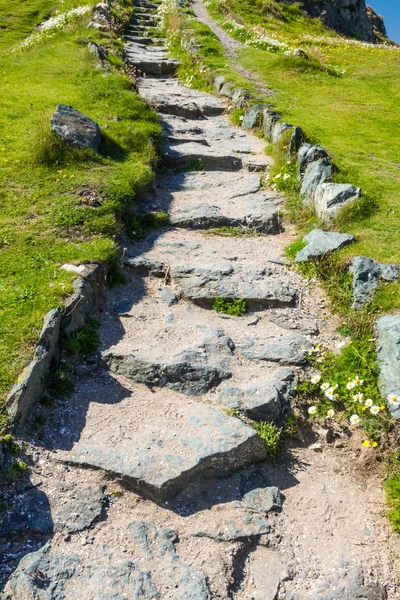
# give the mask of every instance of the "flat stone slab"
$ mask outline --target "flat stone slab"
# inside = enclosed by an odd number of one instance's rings
[[[42,597],[64,600],[75,598],[87,598],[155,600],[167,596],[172,589],[175,600],[212,600],[212,595],[205,576],[181,559],[175,547],[179,536],[172,530],[155,527],[140,521],[134,521],[124,530],[125,551],[120,558],[105,551],[101,560],[94,560],[81,554],[63,554],[52,550],[50,543],[38,551],[25,556],[7,585],[6,596],[9,600],[26,600]],[[130,550],[125,550],[128,545]]]
[[[195,302],[213,302],[217,297],[228,298],[240,298],[250,302],[257,302],[261,304],[276,305],[292,305],[296,302],[297,290],[279,280],[274,271],[266,267],[247,267],[222,261],[211,268],[199,265],[176,265],[171,269],[174,282],[181,290],[185,297]]]
[[[337,251],[341,249],[355,241],[354,237],[349,234],[343,234],[335,232],[328,232],[317,229],[314,229],[302,239],[307,244],[303,249],[298,252],[295,258],[295,262],[304,262],[311,259],[319,257],[331,252]]]
[[[388,407],[392,414],[396,419],[400,419],[400,316],[394,315],[390,315],[379,318],[376,323],[377,341],[377,357],[380,370],[379,383],[379,388],[382,395],[385,399],[389,394],[399,398],[399,402],[388,402]]]
[[[321,578],[310,593],[310,600],[387,600],[387,593],[384,585],[373,582],[366,585],[364,575],[361,565],[351,569],[341,569],[332,575],[326,578]]]
[[[319,331],[318,325],[316,319],[309,314],[297,308],[291,308],[287,309],[269,310],[268,317],[271,322],[285,329],[289,330],[298,331],[306,335],[316,335]]]
[[[144,495],[160,501],[171,498],[192,482],[222,476],[265,458],[265,444],[252,428],[208,405],[195,402],[189,403],[170,392],[139,386],[134,393],[108,408],[93,402],[79,441],[68,451],[59,452],[56,456],[64,462],[101,469],[121,479],[127,486]],[[98,390],[96,383],[81,391],[95,398],[105,390]],[[110,387],[108,395],[113,394]]]
[[[202,519],[202,521],[192,535],[195,537],[207,537],[222,542],[231,542],[239,540],[245,540],[270,533],[270,526],[267,520],[260,516],[245,510],[238,510],[234,519],[230,518],[212,521],[212,522]]]
[[[146,74],[159,77],[174,75],[181,61],[169,57],[167,52],[157,46],[154,47],[143,45],[130,41],[125,46],[125,56],[137,69]]]
[[[392,282],[397,281],[400,275],[400,266],[393,264],[387,264],[379,263],[365,256],[356,256],[353,260],[348,270],[353,274],[353,280],[352,284],[353,290],[353,308],[357,310],[361,309],[365,303],[372,299],[376,290],[379,285],[380,279],[385,281]]]
[[[282,414],[282,410],[293,390],[296,378],[292,370],[287,368],[283,368],[275,372],[269,379],[254,381],[242,386],[225,385],[218,393],[218,398],[223,405],[228,409],[232,409],[244,414],[249,418],[255,420],[272,421]]]
[[[97,123],[82,113],[70,106],[59,104],[54,114],[52,115],[50,123],[51,130],[55,133],[69,145],[74,147],[87,148],[96,152],[99,148],[101,140],[101,136],[100,129]]]
[[[122,375],[139,383],[161,387],[166,387],[187,395],[198,396],[204,394],[223,380],[231,377],[231,373],[227,365],[227,361],[232,355],[233,342],[220,330],[209,327],[198,326],[191,331],[191,345],[181,347],[172,352],[168,346],[149,349],[148,353],[121,353],[117,351],[103,353],[103,362],[112,372]]]
[[[298,334],[291,334],[278,338],[274,337],[269,339],[250,338],[238,344],[238,348],[243,355],[253,360],[275,362],[285,366],[290,365],[303,365],[306,361],[306,356],[313,345],[306,337]]]

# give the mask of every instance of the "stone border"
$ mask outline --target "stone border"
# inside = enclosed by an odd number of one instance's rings
[[[73,282],[74,291],[66,300],[63,306],[58,306],[47,313],[43,320],[43,327],[32,360],[24,369],[17,382],[13,387],[7,397],[4,406],[13,423],[13,428],[17,429],[23,425],[45,389],[48,374],[57,370],[60,362],[61,346],[61,340],[82,328],[93,310],[103,302],[108,274],[107,268],[100,264],[89,264],[76,267],[65,265],[64,269],[80,273],[80,277]]]

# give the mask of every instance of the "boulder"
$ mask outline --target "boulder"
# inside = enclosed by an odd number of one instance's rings
[[[274,110],[270,106],[264,109],[262,117],[262,131],[266,137],[270,138],[272,129],[275,124],[280,120],[280,114]]]
[[[354,237],[349,234],[343,234],[335,232],[328,232],[318,229],[314,229],[302,239],[307,244],[303,249],[298,252],[295,258],[295,262],[304,262],[311,259],[319,257],[331,252],[337,251],[341,249],[355,241]]]
[[[70,146],[90,149],[97,152],[99,148],[101,140],[101,135],[99,125],[94,121],[82,113],[67,105],[59,104],[54,114],[52,115],[50,123],[51,129],[55,133]]]
[[[298,365],[304,364],[307,360],[306,355],[312,347],[312,343],[304,336],[297,334],[290,334],[279,338],[272,337],[270,338],[249,338],[237,344],[239,351],[248,358],[253,360],[262,361],[275,362],[283,366]]]
[[[379,382],[379,389],[383,397],[387,398],[388,394],[400,397],[400,316],[396,315],[389,315],[380,318],[376,323],[377,341],[377,354],[380,371]],[[392,414],[396,419],[400,419],[400,402],[396,403],[389,403],[389,408]]]
[[[239,108],[243,108],[248,100],[252,97],[250,92],[248,90],[242,89],[234,89],[232,93],[232,101],[235,107]]]
[[[297,126],[293,128],[291,137],[289,143],[287,154],[287,160],[290,160],[293,154],[298,153],[301,146],[304,142],[304,131],[299,127]]]
[[[290,308],[286,309],[273,309],[268,312],[268,317],[270,321],[283,328],[283,329],[299,331],[306,335],[314,335],[318,333],[319,329],[315,318],[298,308]]]
[[[353,280],[352,284],[353,290],[353,308],[357,310],[361,309],[363,305],[373,297],[374,293],[378,286],[380,278],[386,281],[393,282],[398,280],[400,273],[400,267],[394,264],[382,264],[364,256],[358,256],[353,259],[349,269],[353,276]]]
[[[282,137],[286,130],[293,129],[293,126],[285,122],[277,122],[272,126],[271,135],[271,140],[274,144],[280,141]]]
[[[302,2],[304,8],[309,15],[313,17],[320,17],[325,25],[349,37],[369,42],[375,42],[377,39],[374,30],[374,19],[369,17],[365,0],[325,0],[316,2]]]
[[[255,381],[240,387],[227,385],[219,393],[218,397],[221,402],[227,409],[236,410],[244,414],[250,419],[257,420],[271,421],[280,416],[282,409],[293,390],[293,384],[296,378],[292,370],[288,368],[282,368],[275,372],[271,378],[266,380]]]
[[[349,184],[322,183],[316,187],[314,198],[314,204],[316,215],[322,219],[330,219],[334,218],[342,207],[360,197],[361,189]]]
[[[309,143],[305,143],[300,146],[298,153],[298,178],[300,181],[304,173],[309,164],[318,160],[329,157],[326,151],[322,146],[317,145],[313,146]]]
[[[217,92],[220,92],[222,88],[226,81],[225,77],[221,76],[219,76],[214,79],[214,87]]]
[[[242,127],[246,129],[252,129],[261,125],[261,121],[263,110],[263,105],[257,104],[250,107],[246,112],[243,119],[242,123]]]
[[[88,49],[91,54],[96,58],[101,61],[103,61],[107,56],[107,51],[100,45],[94,42],[89,42],[88,45]]]
[[[316,188],[321,184],[332,178],[333,170],[331,159],[328,157],[310,163],[306,169],[304,176],[300,193],[305,203],[309,203],[313,201]]]
[[[233,91],[235,87],[235,83],[233,82],[227,82],[223,84],[219,91],[219,93],[223,96],[230,98],[231,98],[232,94]]]

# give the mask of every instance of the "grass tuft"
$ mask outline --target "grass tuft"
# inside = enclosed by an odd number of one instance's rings
[[[245,300],[241,299],[229,299],[217,297],[213,304],[213,309],[214,311],[230,315],[239,316],[247,312],[247,304]]]

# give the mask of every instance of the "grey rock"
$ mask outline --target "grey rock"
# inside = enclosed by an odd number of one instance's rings
[[[243,119],[242,124],[243,129],[252,129],[261,126],[261,122],[264,106],[259,104],[257,104],[250,107],[246,112]]]
[[[80,278],[74,281],[73,286],[74,292],[65,300],[65,305],[62,323],[62,328],[64,333],[67,337],[73,333],[84,327],[87,319],[95,307],[97,299],[101,293],[101,289],[90,283],[86,279]]]
[[[61,531],[69,533],[73,533],[85,530],[91,527],[101,516],[107,504],[107,498],[104,492],[105,486],[88,486],[84,487],[78,486],[62,491],[67,498],[67,502],[55,508],[54,515],[54,531],[58,532]]]
[[[306,335],[314,335],[318,333],[319,329],[316,320],[308,314],[297,308],[290,309],[284,309],[270,310],[268,313],[269,320],[284,329],[300,331]]]
[[[282,507],[282,496],[278,488],[274,486],[268,486],[270,487],[255,488],[246,493],[243,498],[242,503],[247,509],[261,514],[265,514],[272,511],[274,512],[279,511]]]
[[[362,567],[358,566],[350,570],[346,569],[336,571],[334,575],[330,576],[319,582],[310,594],[311,600],[387,600],[387,595],[385,587],[377,583],[372,582],[367,585],[365,583]]]
[[[166,500],[176,495],[187,487],[190,483],[221,477],[238,470],[245,466],[264,460],[266,456],[265,443],[252,428],[206,404],[184,402],[176,409],[179,413],[178,421],[174,410],[169,414],[164,403],[154,417],[150,428],[133,426],[127,438],[118,437],[117,432],[102,432],[88,442],[79,441],[70,452],[61,452],[56,456],[63,462],[99,469],[123,479],[125,484],[139,493],[156,500]],[[113,438],[113,444],[106,441]]]
[[[222,96],[228,97],[230,98],[235,87],[235,83],[233,82],[227,82],[223,84],[219,91]]]
[[[97,123],[82,113],[67,105],[59,104],[54,114],[52,115],[50,123],[51,129],[54,132],[69,145],[76,147],[86,148],[91,149],[96,152],[99,148],[101,140],[101,136],[100,129]]]
[[[222,542],[231,542],[244,539],[253,538],[270,532],[270,526],[264,518],[255,515],[250,512],[243,510],[238,510],[234,518],[221,518],[221,520],[211,521],[202,518],[198,528],[193,531],[192,535],[195,537],[207,537]]]
[[[237,410],[253,420],[257,420],[272,421],[280,415],[283,407],[292,393],[294,388],[295,376],[291,369],[283,368],[274,373],[271,379],[256,381],[240,387],[230,386],[226,386],[222,388],[218,395],[219,400],[226,408]]]
[[[172,214],[170,218],[170,223],[177,227],[196,229],[204,229],[215,228],[223,226],[236,226],[240,224],[240,220],[222,214],[220,207],[210,205],[205,203],[199,203],[181,207]]]
[[[305,171],[310,163],[317,161],[324,158],[328,158],[328,155],[326,151],[322,146],[318,145],[313,146],[307,143],[303,143],[298,152],[298,179],[300,180]]]
[[[24,370],[19,381],[15,384],[6,398],[5,405],[7,412],[15,426],[21,426],[30,414],[33,408],[39,399],[44,390],[47,374],[50,369],[55,371],[58,367],[60,348],[60,338],[62,314],[61,308],[57,308],[50,311],[44,318],[43,326],[35,352],[32,360]]]
[[[241,353],[248,358],[260,361],[276,362],[284,366],[297,365],[301,365],[305,363],[307,359],[306,355],[312,347],[312,343],[304,336],[297,334],[290,334],[278,339],[276,337],[268,339],[250,338],[237,344]]]
[[[296,126],[293,129],[289,143],[287,154],[287,160],[290,160],[293,154],[298,152],[301,146],[304,142],[304,132],[300,127]]]
[[[124,315],[129,313],[132,307],[132,300],[122,300],[113,305],[113,312],[120,315]]]
[[[268,107],[263,110],[262,121],[262,128],[264,135],[270,139],[273,126],[280,120],[280,115],[274,110],[270,107]]]
[[[105,49],[100,45],[94,42],[89,42],[88,45],[88,49],[91,54],[96,58],[101,61],[102,61],[107,57],[107,53]]]
[[[24,557],[9,582],[5,591],[5,600],[33,600],[39,597],[48,600],[66,600],[87,597],[109,600],[122,600],[126,598],[145,600],[155,600],[161,598],[165,590],[173,590],[175,600],[212,600],[212,596],[205,577],[201,572],[194,571],[190,565],[182,561],[175,548],[178,538],[175,532],[168,530],[158,530],[154,527],[141,522],[134,522],[128,526],[127,533],[136,547],[132,560],[128,553],[124,561],[108,553],[108,560],[101,564],[76,555],[53,554],[49,543],[41,549]],[[137,559],[137,555],[145,559],[145,563]]]
[[[349,184],[322,183],[316,187],[314,198],[314,204],[316,215],[321,219],[329,219],[334,218],[343,206],[359,198],[361,193],[361,189]]]
[[[174,75],[181,61],[169,57],[167,50],[157,46],[147,46],[131,41],[125,45],[125,55],[131,64],[135,66],[137,70],[148,75],[159,77],[166,77]]]
[[[185,297],[199,304],[211,304],[217,297],[230,298],[240,298],[252,302],[262,303],[269,306],[278,305],[292,305],[295,301],[297,293],[295,289],[284,283],[269,269],[265,267],[247,267],[240,265],[233,265],[229,262],[221,261],[212,268],[195,265],[177,265],[172,268],[172,275],[175,283]]]
[[[353,274],[353,280],[352,284],[353,290],[353,308],[357,310],[361,309],[365,303],[369,301],[373,296],[379,284],[380,279],[391,282],[398,280],[400,273],[400,267],[393,264],[382,264],[364,256],[356,256],[353,260],[348,270]]]
[[[191,140],[186,143],[164,143],[162,148],[163,152],[163,159],[166,164],[176,168],[192,168],[192,164],[201,163],[204,169],[220,171],[236,171],[242,169],[245,165],[242,157],[226,147],[219,148],[212,145],[207,145]]]
[[[316,188],[320,185],[331,179],[333,172],[332,164],[330,158],[324,158],[313,162],[308,165],[305,172],[300,193],[305,203],[309,203],[313,201]]]
[[[295,258],[295,262],[303,262],[315,258],[317,258],[331,252],[337,251],[354,242],[355,240],[353,236],[349,234],[343,234],[335,232],[328,232],[318,229],[314,229],[302,239],[307,244],[303,249],[298,252]]]
[[[243,108],[248,100],[252,97],[250,92],[248,90],[242,89],[237,89],[235,88],[232,93],[232,101],[235,107],[239,108]]]
[[[202,395],[225,379],[229,378],[231,374],[219,361],[220,356],[230,357],[232,353],[233,343],[221,330],[205,327],[203,331],[203,337],[199,344],[178,350],[175,354],[171,353],[169,360],[163,361],[156,358],[149,358],[145,356],[135,356],[131,354],[123,354],[105,353],[103,357],[106,365],[112,371],[123,375],[140,383],[162,387],[164,386],[184,394],[197,396]]]
[[[379,318],[376,323],[377,341],[377,355],[380,372],[379,381],[379,389],[383,397],[390,395],[400,396],[400,316],[394,315],[390,315]],[[389,408],[392,414],[396,419],[400,419],[400,402],[393,404],[389,403]]]
[[[274,144],[280,141],[286,130],[293,130],[293,126],[285,122],[281,122],[279,121],[273,125],[271,132],[271,140]]]
[[[221,76],[219,76],[214,79],[214,87],[217,92],[220,92],[222,88],[226,81],[225,77]]]
[[[157,288],[157,291],[160,297],[167,306],[171,306],[177,303],[179,301],[178,300],[175,294],[171,289],[171,288],[165,286],[161,288]]]
[[[125,258],[124,263],[125,266],[130,268],[143,274],[148,275],[155,277],[164,277],[167,268],[166,264],[158,260],[141,256],[136,257],[129,257]]]

